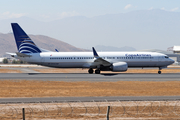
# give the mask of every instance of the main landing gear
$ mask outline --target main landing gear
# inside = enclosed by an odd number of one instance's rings
[[[93,74],[94,70],[91,68],[88,70],[89,74]],[[96,69],[95,72],[95,74],[100,74],[100,69]]]
[[[100,74],[100,70],[98,69],[96,69],[95,72],[96,74]]]
[[[89,74],[93,74],[94,70],[91,68],[88,70]]]

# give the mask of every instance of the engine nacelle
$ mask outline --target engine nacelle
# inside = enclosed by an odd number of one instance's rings
[[[118,63],[113,63],[111,67],[113,72],[120,72],[127,71],[128,67],[128,66],[126,62],[116,62]]]

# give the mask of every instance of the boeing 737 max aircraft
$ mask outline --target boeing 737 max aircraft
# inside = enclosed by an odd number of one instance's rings
[[[127,71],[128,67],[158,67],[159,69],[158,73],[161,74],[161,69],[166,67],[171,64],[175,62],[167,56],[163,54],[154,52],[98,52],[98,54],[94,48],[93,47],[92,52],[43,52],[43,50],[38,47],[23,30],[17,23],[11,23],[16,43],[18,51],[19,52],[13,53],[7,53],[11,55],[11,56],[29,63],[41,65],[50,67],[63,68],[89,68],[88,72],[91,74],[95,71],[92,69],[96,69],[95,72],[96,74],[100,74],[100,71],[107,71],[120,72]]]

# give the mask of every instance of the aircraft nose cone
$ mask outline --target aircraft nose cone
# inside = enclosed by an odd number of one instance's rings
[[[170,58],[170,62],[172,65],[175,61],[171,59]]]

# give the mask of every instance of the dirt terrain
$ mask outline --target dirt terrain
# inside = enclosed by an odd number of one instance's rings
[[[1,98],[8,97],[43,97],[74,96],[167,96],[180,95],[180,82],[178,81],[157,82],[133,81],[128,81],[108,82],[86,82],[88,81],[80,82],[71,82],[51,81],[39,81],[33,80],[35,81],[21,80],[1,80],[0,83],[0,96]]]
[[[104,102],[76,102],[48,103],[30,103],[22,104],[24,103],[16,104],[0,104],[0,120],[22,120],[22,108],[25,108],[25,112],[26,120],[63,120],[67,119],[76,120],[105,120],[106,118],[107,110],[107,106],[110,106],[109,115],[109,119],[118,120],[169,120],[173,119],[174,120],[179,120],[180,110],[180,105],[179,101],[125,101],[115,101],[111,102],[107,101],[102,101]]]
[[[16,70],[4,69],[0,69],[0,73],[21,73],[21,71],[20,70]]]

